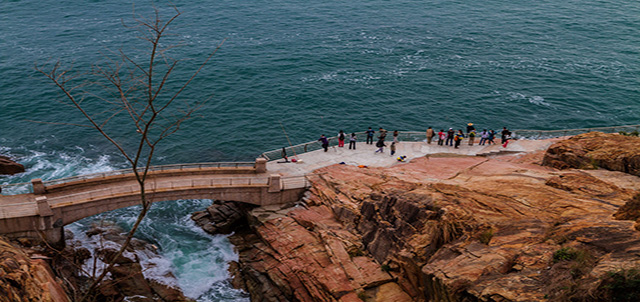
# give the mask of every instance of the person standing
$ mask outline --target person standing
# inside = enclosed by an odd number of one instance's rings
[[[471,131],[475,130],[475,127],[473,125],[475,124],[471,123],[468,123],[466,130],[467,129],[466,133],[467,131],[467,137]]]
[[[444,143],[446,138],[446,135],[443,129],[439,129],[441,130],[438,133],[438,144],[439,146],[443,146]]]
[[[483,130],[480,134],[481,138],[479,144],[480,145],[485,145],[486,142],[488,138],[489,133],[488,133],[487,129],[483,129]]]
[[[396,143],[395,141],[391,143],[390,148],[390,155],[393,156],[396,152]]]
[[[501,144],[503,144],[504,145],[507,141],[507,137],[512,133],[505,127],[503,127],[503,130],[501,132]]]
[[[454,137],[455,135],[455,131],[451,128],[449,128],[448,132],[447,130],[447,135],[445,143],[445,145],[452,146],[453,146]]]
[[[327,138],[326,138],[324,134],[322,134],[320,138],[317,140],[321,142],[322,148],[324,148],[324,152],[327,152],[328,150],[329,142]]]
[[[393,133],[393,143],[398,143],[399,141],[398,142],[399,131],[397,130],[396,129]]]
[[[494,130],[490,130],[489,132],[487,141],[489,145],[494,144],[496,144],[494,140],[495,138],[495,132]]]
[[[473,145],[475,138],[476,134],[476,130],[472,130],[468,133],[469,139],[469,146],[473,146]]]
[[[355,133],[352,133],[349,142],[349,149],[351,149],[355,150],[356,148],[356,143],[357,139]]]
[[[379,129],[379,134],[378,138],[384,140],[386,137],[387,131],[381,127]]]
[[[375,131],[374,131],[370,126],[366,132],[366,144],[373,144],[373,139]]]
[[[431,144],[432,139],[435,133],[432,127],[428,127],[428,129],[426,131],[426,135],[427,143],[430,144]]]
[[[462,139],[464,138],[464,134],[462,130],[460,129],[459,129],[457,134],[455,134],[454,140],[455,142],[455,146],[453,147],[457,149],[461,143]]]
[[[344,130],[340,130],[338,136],[338,147],[344,147],[345,135],[346,134],[342,131]]]

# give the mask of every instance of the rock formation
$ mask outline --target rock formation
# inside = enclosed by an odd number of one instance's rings
[[[545,156],[542,164],[560,169],[572,168],[587,169],[594,169],[601,168],[629,173],[635,175],[640,175],[640,137],[628,136],[616,134],[607,134],[599,132],[593,132],[574,136],[566,140],[557,143],[551,146]]]
[[[310,177],[313,187],[299,206],[285,208],[258,208],[249,212],[250,228],[238,232],[230,238],[240,252],[239,262],[232,265],[237,285],[248,290],[254,301],[605,301],[614,295],[609,277],[620,271],[632,272],[640,259],[640,233],[633,228],[634,222],[614,219],[613,214],[634,197],[640,186],[640,179],[633,175],[599,169],[581,170],[577,169],[559,170],[541,165],[542,159],[564,168],[572,166],[584,167],[585,161],[575,158],[596,158],[600,167],[616,164],[596,154],[606,153],[619,159],[620,154],[613,150],[591,153],[594,149],[584,147],[585,155],[551,157],[561,153],[553,147],[546,153],[498,156],[493,158],[440,156],[420,158],[388,168],[362,168],[346,165],[336,165],[318,170]],[[600,134],[587,134],[564,143],[570,145],[589,136],[605,140]],[[623,170],[632,172],[634,165],[629,161]],[[614,147],[624,142],[615,139]]]
[[[25,172],[25,170],[24,166],[11,160],[11,159],[5,156],[0,156],[0,174],[7,174],[11,175],[23,172]]]
[[[67,302],[71,301],[67,295],[61,281],[53,273],[48,263],[44,261],[49,257],[34,254],[30,257],[21,247],[12,244],[0,236],[0,301],[7,302],[47,301],[56,302]]]
[[[0,302],[25,302],[30,301],[68,302],[78,300],[92,281],[81,270],[83,266],[92,256],[92,252],[73,241],[60,252],[37,246],[27,247],[31,244],[26,240],[21,241],[27,246],[18,246],[0,238]],[[155,249],[150,243],[134,239],[125,254],[116,259],[116,264],[98,288],[93,301],[126,301],[183,302],[193,301],[184,296],[180,289],[146,278],[136,252],[141,252],[151,255],[156,253]],[[101,236],[104,246],[92,251],[101,260],[114,257],[117,247],[124,241],[121,231],[111,227],[96,226],[88,232],[88,236]],[[169,274],[164,278],[176,278]],[[68,232],[68,238],[74,237]]]
[[[214,201],[212,205],[208,207],[205,211],[199,211],[192,214],[192,220],[205,231],[211,234],[228,234],[239,227],[241,225],[246,224],[246,219],[245,217],[247,209],[252,208],[252,205],[221,201]]]

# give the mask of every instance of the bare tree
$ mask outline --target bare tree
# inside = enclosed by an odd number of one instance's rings
[[[86,123],[75,125],[94,129],[118,150],[131,166],[140,189],[140,200],[141,210],[124,243],[116,254],[110,259],[106,259],[106,267],[93,281],[79,301],[85,301],[91,298],[95,290],[113,266],[115,260],[125,251],[138,227],[148,212],[152,203],[146,191],[145,184],[153,156],[159,143],[178,130],[184,122],[194,117],[194,113],[207,101],[184,98],[182,93],[222,45],[224,39],[191,74],[179,84],[171,76],[181,60],[172,58],[170,52],[177,44],[165,44],[165,40],[170,34],[168,29],[181,13],[174,7],[175,11],[170,18],[163,20],[158,9],[154,8],[153,18],[148,19],[134,12],[134,24],[124,26],[136,30],[140,39],[149,47],[144,56],[139,53],[132,55],[122,50],[111,52],[104,62],[93,66],[90,71],[77,73],[70,68],[63,68],[60,61],[42,66],[36,65],[36,69],[47,77],[62,91],[64,98],[59,102],[72,107],[80,112]],[[122,136],[122,126],[127,126],[131,133],[135,133],[134,138]],[[138,61],[137,56],[144,58]]]

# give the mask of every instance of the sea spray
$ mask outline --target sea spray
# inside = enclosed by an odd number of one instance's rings
[[[135,236],[151,243],[157,247],[158,254],[151,254],[138,251],[137,255],[141,262],[145,278],[153,279],[163,284],[180,287],[185,295],[198,301],[248,301],[248,296],[243,292],[232,288],[229,280],[228,263],[238,258],[226,236],[218,235],[210,235],[201,230],[190,218],[192,212],[203,209],[211,204],[211,200],[178,200],[154,203],[146,218],[140,226]],[[124,229],[128,229],[135,221],[139,209],[138,205],[97,215],[80,221],[73,224],[67,228],[74,232],[76,240],[80,240],[83,246],[88,248],[97,246],[105,243],[96,238],[88,238],[84,233],[97,221],[117,221],[118,225]],[[92,263],[93,259],[87,262]]]

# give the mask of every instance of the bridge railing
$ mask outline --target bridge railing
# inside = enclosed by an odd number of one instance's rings
[[[230,168],[253,167],[256,162],[211,162],[209,163],[197,163],[181,164],[161,165],[149,167],[149,172],[156,171],[181,170],[190,169],[217,168]],[[55,185],[69,182],[89,179],[100,178],[117,175],[121,175],[133,173],[133,169],[129,168],[129,169],[114,170],[105,172],[88,174],[68,177],[45,181],[43,181],[44,185],[47,186]],[[142,171],[143,168],[138,168],[138,171]]]
[[[579,134],[596,131],[600,132],[609,133],[617,133],[621,132],[630,133],[635,132],[637,133],[640,129],[640,125],[621,125],[623,126],[602,127],[584,128],[572,129],[550,130],[528,130],[524,129],[520,130],[513,130],[512,132],[515,137],[521,139],[542,139],[558,137],[578,135]]]
[[[33,193],[33,189],[32,184],[31,182],[26,182],[24,183],[18,183],[6,184],[0,185],[2,195],[16,195],[20,194]]]
[[[269,177],[226,177],[224,178],[202,178],[186,180],[171,181],[147,182],[145,187],[148,193],[152,193],[156,189],[165,189],[169,188],[176,189],[183,189],[207,187],[222,187],[245,186],[264,186],[269,185]],[[107,198],[113,196],[132,194],[137,194],[139,191],[139,186],[135,184],[130,185],[111,187],[81,192],[69,194],[62,196],[49,198],[49,202],[54,205],[59,202],[69,203],[75,201],[99,199]],[[308,188],[311,184],[304,176],[281,177],[282,187],[284,189]]]

